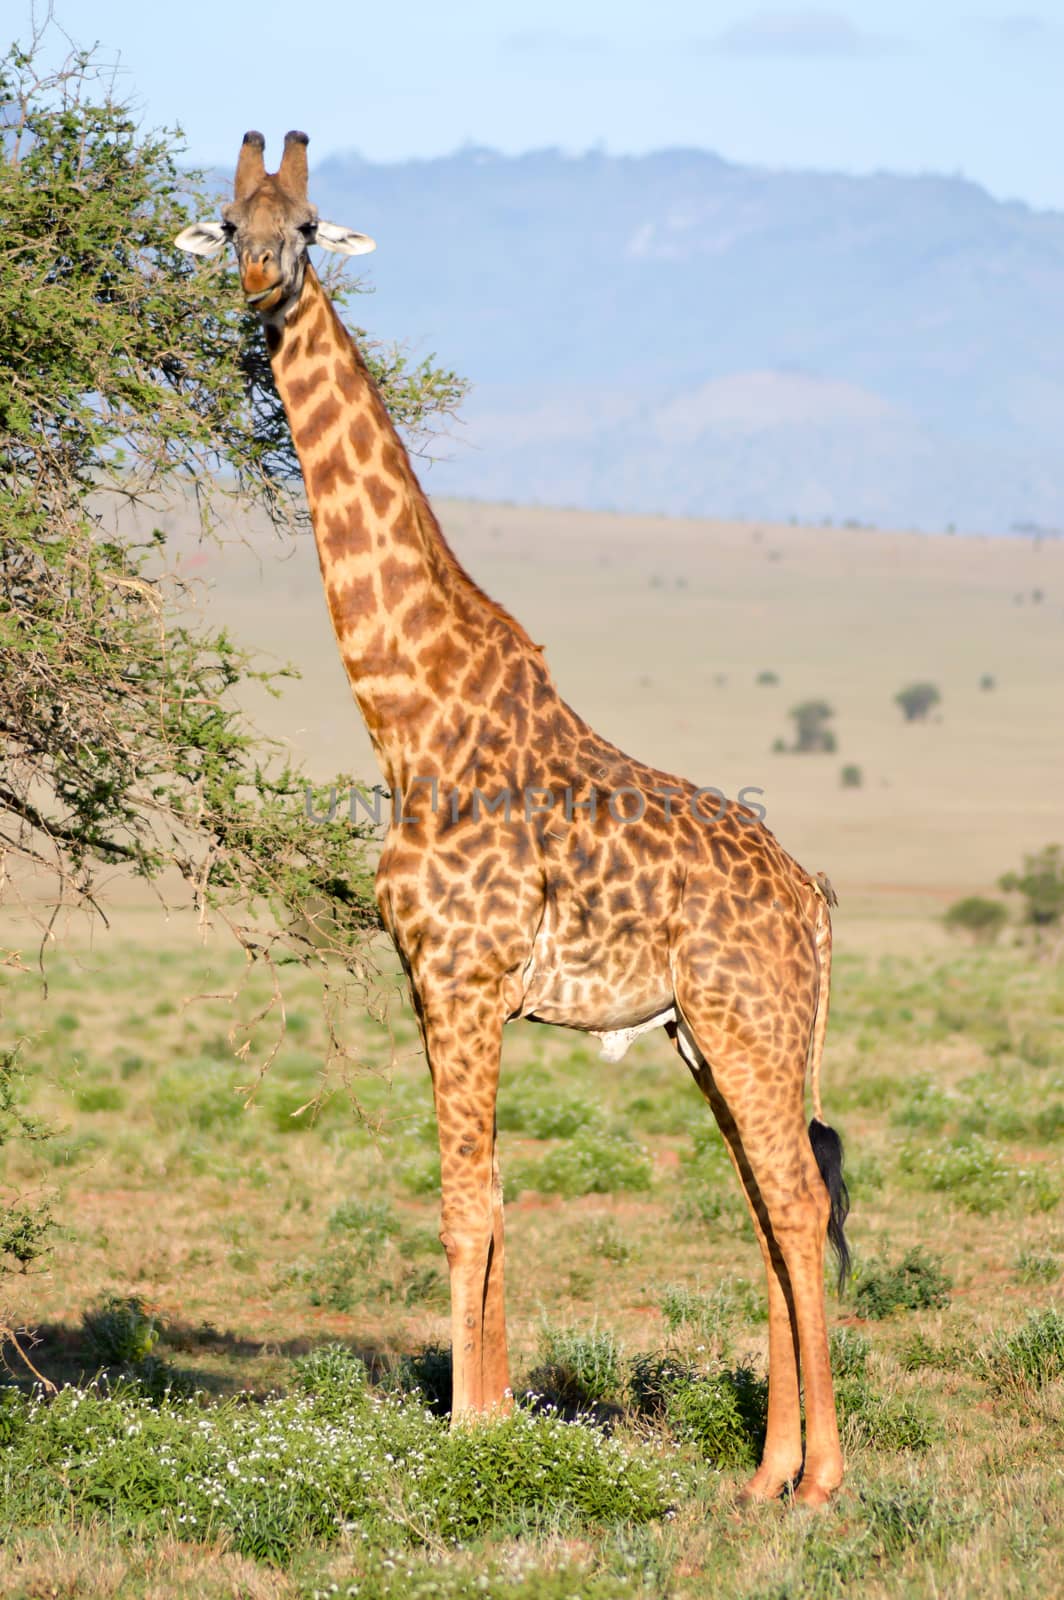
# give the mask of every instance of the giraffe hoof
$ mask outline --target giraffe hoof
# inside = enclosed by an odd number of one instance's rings
[[[742,1488],[739,1493],[740,1503],[745,1504],[763,1503],[778,1500],[788,1491],[798,1475],[800,1468],[788,1473],[762,1467],[754,1475]]]
[[[795,1500],[796,1504],[810,1510],[816,1510],[824,1508],[830,1504],[836,1492],[838,1485],[826,1487],[815,1482],[803,1479],[795,1492]]]

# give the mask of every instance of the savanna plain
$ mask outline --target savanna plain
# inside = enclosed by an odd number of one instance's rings
[[[0,997],[21,1107],[49,1136],[7,1143],[6,1192],[50,1200],[57,1224],[47,1257],[0,1280],[4,1317],[57,1395],[37,1388],[11,1346],[0,1401],[0,1592],[5,1596],[266,1597],[562,1597],[1055,1596],[1062,1588],[1064,1407],[1064,975],[1059,926],[1036,933],[998,879],[1064,835],[1064,542],[656,519],[444,503],[444,527],[475,577],[542,641],[562,694],[622,748],[731,794],[754,787],[781,842],[838,890],[832,1008],[823,1078],[825,1113],[846,1141],[855,1273],[843,1293],[827,1289],[847,1482],[826,1513],[737,1503],[764,1429],[767,1340],[761,1262],[720,1134],[664,1035],[650,1034],[612,1065],[581,1035],[521,1024],[507,1030],[499,1113],[507,1209],[508,1307],[517,1407],[514,1417],[450,1434],[447,1282],[437,1235],[438,1169],[429,1079],[393,964],[381,948],[372,1011],[332,973],[281,968],[287,1025],[280,1037],[272,980],[225,932],[115,876],[106,927],[60,918],[42,952],[35,884],[15,882],[0,929]],[[171,546],[211,618],[302,673],[281,699],[249,703],[249,713],[322,779],[341,768],[375,782],[372,756],[334,654],[312,545],[244,528],[222,545],[199,544],[175,511]],[[947,908],[972,894],[1000,900],[1008,916],[993,938],[945,929]],[[826,705],[835,749],[795,754],[796,706]],[[926,680],[942,697],[926,718],[906,722],[894,694]]]

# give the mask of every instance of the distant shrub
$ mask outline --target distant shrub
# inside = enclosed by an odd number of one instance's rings
[[[1000,902],[981,896],[974,895],[962,898],[949,907],[942,920],[948,931],[970,935],[975,942],[981,944],[991,944],[995,941],[1008,919],[1007,908]]]
[[[997,686],[996,680],[995,676],[989,673],[984,673],[981,677],[979,683],[979,689],[985,692],[993,691]]]
[[[909,1250],[894,1266],[884,1262],[873,1262],[858,1271],[854,1306],[858,1315],[872,1319],[884,1319],[897,1310],[915,1310],[946,1307],[950,1300],[951,1280],[942,1269],[940,1261],[928,1253],[919,1245]]]
[[[842,767],[840,774],[840,783],[843,788],[860,788],[863,784],[863,775],[861,767],[855,764],[847,764]]]
[[[771,670],[762,670],[757,674],[756,683],[762,686],[775,686],[779,684],[780,680],[779,675],[775,672]]]
[[[1064,917],[1064,855],[1059,844],[1050,844],[1037,853],[1024,856],[1023,872],[1009,872],[999,880],[1002,891],[1019,893],[1024,901],[1024,921],[1038,929],[1053,927]]]
[[[901,709],[906,721],[924,720],[933,707],[940,703],[941,695],[937,686],[929,682],[919,682],[908,686],[897,693],[894,697],[894,701]]]
[[[827,725],[835,715],[832,707],[824,700],[810,700],[801,703],[791,709],[788,714],[795,727],[795,742],[791,748],[794,753],[833,753],[837,745],[835,734]]]

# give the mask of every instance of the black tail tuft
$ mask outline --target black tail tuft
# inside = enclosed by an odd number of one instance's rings
[[[851,1260],[844,1229],[849,1210],[849,1195],[843,1175],[843,1146],[840,1136],[826,1124],[815,1118],[809,1124],[809,1136],[815,1158],[822,1178],[827,1188],[831,1206],[827,1234],[839,1262],[838,1286],[841,1293],[850,1272]]]

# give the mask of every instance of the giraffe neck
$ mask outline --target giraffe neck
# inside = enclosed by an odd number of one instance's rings
[[[313,269],[308,266],[298,304],[282,324],[265,324],[272,369],[286,411],[302,470],[328,605],[341,656],[388,786],[399,789],[431,758],[434,731],[465,702],[475,709],[478,670],[483,657],[526,657],[545,676],[539,652],[517,622],[476,587],[447,544],[361,353],[337,316]]]

